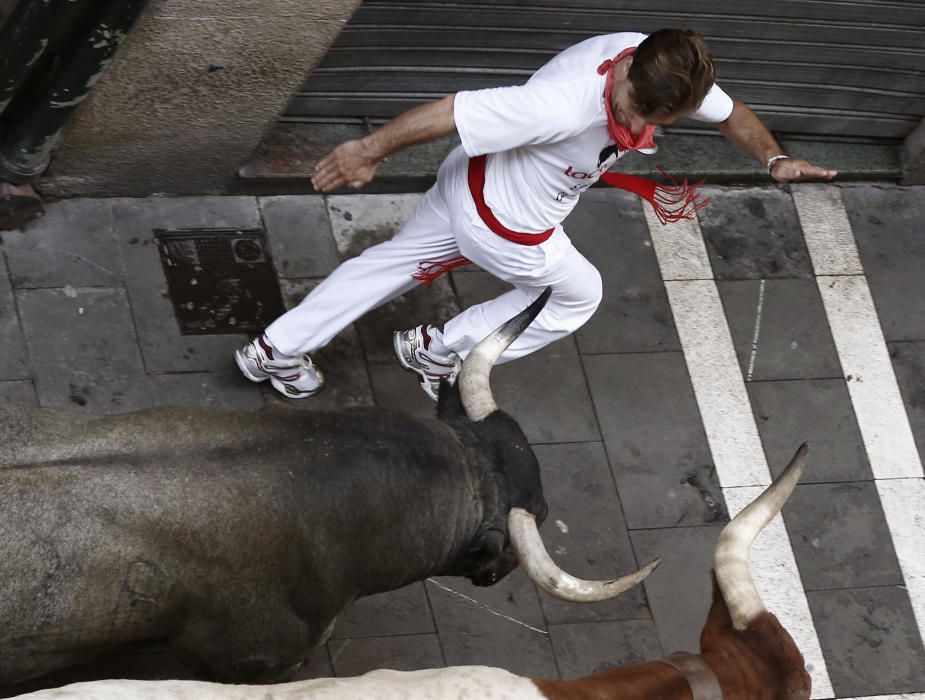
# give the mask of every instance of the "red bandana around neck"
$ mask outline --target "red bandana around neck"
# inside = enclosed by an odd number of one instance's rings
[[[644,198],[651,204],[658,219],[664,224],[694,217],[697,211],[708,204],[709,200],[702,198],[697,189],[703,182],[689,183],[686,179],[679,184],[671,175],[657,166],[659,171],[670,180],[670,184],[662,184],[645,178],[617,172],[604,172],[600,179],[609,185],[630,191]],[[620,52],[615,58],[603,61],[597,70],[600,75],[607,75],[604,91],[604,95],[608,124],[608,133],[621,150],[627,151],[655,147],[654,139],[655,125],[647,124],[640,135],[633,135],[630,129],[615,119],[612,106],[612,95],[614,80],[612,68],[614,64],[623,58],[634,53],[637,47],[630,47]]]
[[[655,148],[654,137],[655,125],[647,124],[639,135],[634,135],[629,127],[616,120],[613,112],[612,95],[614,84],[614,78],[612,69],[613,65],[625,57],[635,53],[636,47],[630,47],[620,52],[614,59],[606,59],[597,69],[599,74],[607,76],[604,91],[604,99],[606,108],[608,133],[621,150],[628,151],[643,148]]]

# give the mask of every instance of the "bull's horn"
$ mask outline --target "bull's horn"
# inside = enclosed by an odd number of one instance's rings
[[[552,560],[546,550],[540,537],[534,516],[522,508],[514,507],[510,512],[508,522],[510,540],[520,564],[535,583],[554,597],[571,602],[595,602],[612,598],[641,583],[661,562],[658,558],[634,573],[615,580],[605,581],[594,581],[579,579],[561,570]]]
[[[751,545],[756,537],[767,524],[781,509],[793,490],[801,475],[805,465],[808,443],[803,443],[785,470],[766,490],[747,506],[724,528],[718,540],[714,557],[714,566],[716,577],[729,611],[735,629],[744,630],[765,608],[749,571],[748,558]]]
[[[525,309],[495,330],[475,346],[465,359],[458,381],[462,403],[470,420],[480,421],[497,410],[489,384],[489,375],[492,367],[497,359],[512,342],[524,331],[540,312],[551,294],[551,288],[547,287],[539,297]]]

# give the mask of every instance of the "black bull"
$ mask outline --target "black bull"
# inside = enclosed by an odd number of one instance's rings
[[[498,579],[516,564],[512,556],[502,557],[487,532],[506,532],[506,509],[514,503],[540,515],[545,510],[537,466],[531,458],[506,474],[463,425],[413,419],[404,414],[369,410],[329,413],[269,409],[254,413],[183,409],[156,409],[102,419],[60,414],[11,417],[23,454],[0,469],[0,553],[4,574],[0,589],[0,682],[8,683],[87,659],[89,653],[145,639],[166,639],[178,659],[209,676],[249,679],[274,676],[301,661],[320,640],[340,609],[360,596],[391,590],[432,575],[471,575],[476,582]],[[511,439],[517,426],[508,419],[497,428]]]
[[[486,380],[492,362],[541,308],[545,295],[500,331],[488,356],[472,351],[457,387],[443,387],[437,420],[422,420],[403,413],[366,408],[336,413],[267,408],[257,412],[165,408],[101,417],[49,412],[0,412],[0,684],[18,683],[141,642],[161,642],[199,677],[256,683],[281,678],[326,639],[338,611],[358,597],[391,590],[433,575],[461,575],[482,586],[498,581],[521,562],[538,583],[553,592],[581,589],[572,600],[608,598],[637,582],[646,573],[605,584],[577,580],[526,561],[513,518],[519,511],[533,531],[546,513],[537,461],[517,422],[494,406]]]

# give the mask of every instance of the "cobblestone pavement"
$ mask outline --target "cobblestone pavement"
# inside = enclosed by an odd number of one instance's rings
[[[710,188],[698,222],[661,227],[630,194],[611,190],[590,190],[566,224],[572,240],[603,272],[606,299],[594,317],[580,332],[520,361],[496,368],[491,377],[499,403],[520,421],[539,455],[550,512],[543,536],[560,563],[576,575],[604,579],[659,555],[664,562],[643,587],[614,601],[584,606],[563,604],[538,591],[520,571],[487,590],[447,577],[358,601],[342,616],[326,649],[318,652],[302,675],[353,675],[378,667],[408,669],[455,664],[490,664],[531,676],[574,677],[616,664],[659,657],[679,649],[695,650],[708,605],[712,548],[722,524],[782,468],[801,441],[811,442],[810,464],[783,516],[759,540],[752,560],[764,599],[795,636],[812,669],[815,698],[925,694],[925,488],[921,458],[925,437],[925,188],[855,184]],[[239,376],[231,358],[244,335],[181,335],[153,236],[156,229],[188,227],[265,229],[284,298],[293,305],[343,258],[394,233],[420,196],[392,195],[82,199],[57,202],[25,231],[4,232],[0,270],[0,405],[108,413],[164,404],[200,404],[251,409],[283,399]],[[389,332],[421,322],[447,319],[459,308],[496,295],[503,285],[479,270],[463,268],[359,320],[316,357],[330,378],[328,390],[292,410],[377,405],[432,416],[435,407],[392,357]]]

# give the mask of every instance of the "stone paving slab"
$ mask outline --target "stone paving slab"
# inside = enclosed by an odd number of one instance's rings
[[[337,676],[349,676],[358,675],[380,668],[389,668],[403,671],[407,671],[438,667],[445,665],[438,637],[434,634],[422,635],[397,635],[382,637],[340,640],[329,643],[333,669]]]
[[[871,480],[872,474],[844,379],[834,379],[752,382],[746,385],[771,473],[775,476],[782,472],[799,445],[804,441],[810,444],[812,452],[812,469],[803,475],[802,483]]]
[[[0,408],[17,408],[30,409],[38,407],[38,399],[35,392],[35,388],[31,380],[12,381],[6,380],[0,381]]]
[[[662,656],[653,622],[649,620],[628,620],[619,624],[597,623],[550,625],[550,634],[561,678],[567,679],[580,677],[605,670],[614,666],[648,661]]]
[[[118,247],[114,245],[113,213],[108,199],[76,199],[63,201],[47,209],[46,214],[41,220],[41,235],[35,235],[35,224],[26,230],[4,232],[3,239],[13,288],[78,287],[111,287],[122,282],[122,264]]]
[[[842,376],[836,350],[829,332],[821,299],[814,280],[794,279],[773,279],[758,281],[750,280],[719,282],[718,287],[741,369],[747,381],[791,379],[816,379]]]
[[[925,685],[925,656],[905,591],[900,586],[807,592],[809,603],[818,629],[837,697],[857,697],[898,693],[921,692]]]
[[[31,375],[31,370],[28,356],[26,350],[12,288],[7,272],[4,258],[0,257],[0,345],[3,349],[0,359],[0,380],[28,379]]]
[[[609,189],[590,191],[583,195],[580,206],[568,217],[566,230],[575,245],[602,273],[604,297],[597,313],[575,334],[581,354],[673,351],[680,350],[680,345],[664,288],[659,275],[654,249],[638,198],[627,192]]]
[[[925,455],[925,342],[911,342],[907,343],[888,343],[893,366],[897,376],[904,402],[918,450],[920,455]]]
[[[332,634],[332,640],[377,636],[426,634],[436,632],[430,611],[424,583],[418,582],[395,591],[359,599],[339,616]]]
[[[699,635],[710,607],[712,587],[710,574],[716,542],[722,527],[718,526],[680,527],[632,531],[631,536],[637,556],[641,561],[648,561],[657,556],[663,561],[644,583],[655,623],[662,655],[666,656],[675,651],[699,649]]]
[[[802,235],[796,211],[788,192],[783,187],[733,188],[703,187],[703,195],[711,200],[710,205],[700,210],[698,216],[715,276],[717,280],[788,278],[811,279],[812,267]]]
[[[842,197],[876,306],[885,338],[889,341],[925,341],[925,274],[925,187],[905,187],[876,186],[856,187],[849,186],[842,189]]]
[[[253,390],[253,385],[242,378],[239,372],[191,372],[187,373],[147,375],[147,386],[152,405],[209,406],[233,410],[256,410],[265,403],[260,393]]]
[[[428,593],[447,665],[496,665],[501,658],[505,659],[504,668],[516,674],[555,678],[557,671],[552,647],[546,631],[538,595],[534,585],[521,570],[517,570],[491,588],[480,589],[461,579],[440,577],[437,582],[482,604],[478,608],[456,594],[438,589],[428,582]]]
[[[319,196],[295,196],[263,197],[259,199],[260,211],[269,241],[275,268],[280,278],[309,278],[326,276],[339,264],[340,258],[334,241],[324,197]]]
[[[890,548],[882,546],[891,539],[873,481],[826,484],[799,484],[784,509],[784,517],[806,590],[818,590],[901,585],[903,580],[895,554]]]
[[[653,353],[649,354],[597,355],[583,357],[595,408],[629,528],[678,527],[726,520],[727,516],[683,358],[680,353]]]
[[[548,520],[542,529],[544,544],[559,566],[572,575],[591,580],[610,580],[629,573],[645,562],[636,562],[612,476],[602,444],[595,442],[535,446],[535,451],[541,465],[545,497],[549,505]],[[614,599],[585,605],[575,605],[546,596],[540,598],[547,624],[557,624],[651,618],[651,614],[642,588],[637,587]]]
[[[397,233],[410,215],[421,198],[421,194],[401,194],[373,198],[349,196],[330,196],[326,198],[329,218],[336,246],[343,259],[357,255],[367,248],[388,239]]]
[[[436,414],[435,404],[425,393],[417,382],[417,375],[405,370],[396,364],[370,364],[369,371],[376,405],[385,408],[405,411],[421,418],[433,418]]]
[[[767,434],[766,421],[790,414],[774,427],[779,442],[786,426],[793,444],[801,441],[800,433],[814,432],[823,444],[822,456],[811,450],[811,474],[818,463],[821,472],[808,477],[807,481],[841,481],[801,485],[785,509],[785,522],[805,590],[840,590],[859,596],[867,585],[878,585],[875,596],[895,582],[903,582],[904,574],[889,543],[896,534],[896,516],[885,512],[880,491],[873,481],[854,482],[844,480],[847,473],[871,480],[864,442],[872,436],[859,434],[852,401],[857,392],[848,394],[845,381],[864,381],[852,367],[859,361],[848,357],[849,369],[841,369],[847,347],[840,345],[841,358],[836,357],[828,318],[820,303],[820,291],[826,294],[828,313],[838,312],[830,303],[838,278],[801,279],[800,269],[785,276],[793,279],[777,279],[782,248],[774,265],[765,266],[760,275],[744,274],[760,280],[757,291],[740,282],[721,281],[719,285],[731,331],[735,337],[741,371],[749,390],[757,426],[764,439]],[[845,656],[858,656],[854,647],[845,641],[847,630],[855,630],[857,621],[845,619],[841,628],[835,619],[856,612],[847,606],[829,608],[824,614],[810,601],[817,634],[836,693],[852,694]],[[709,216],[701,218],[706,239],[717,235],[705,223]],[[860,351],[881,352],[873,338]],[[743,291],[757,301],[749,315],[748,302],[742,300]],[[854,289],[865,283],[864,278],[846,277]],[[779,202],[776,211],[789,213],[790,202]],[[840,245],[852,242],[850,230],[839,240]],[[791,231],[791,222],[779,222],[779,230]],[[840,205],[836,196],[830,200],[838,207],[830,214],[836,219]],[[761,397],[773,403],[763,409],[757,407]],[[713,264],[717,278],[723,279],[714,255]],[[834,648],[840,651],[833,664],[828,661]],[[880,685],[880,692],[890,692],[896,685]],[[839,222],[833,221],[827,229],[834,234]],[[803,376],[807,381],[779,382]],[[852,458],[844,465],[838,463],[841,456]],[[749,198],[747,204],[757,209],[756,200]],[[817,379],[831,377],[826,387]],[[911,603],[908,599],[893,601],[899,605]],[[854,327],[862,321],[852,318],[849,322]],[[802,243],[802,233],[797,226],[798,243]],[[815,251],[817,259],[829,251]],[[912,655],[921,653],[920,641]],[[763,382],[750,382],[756,374]],[[787,403],[787,394],[797,401]]]
[[[127,296],[123,289],[81,288],[68,291],[50,289],[22,290],[17,293],[17,301],[32,363],[37,392],[41,406],[98,413],[109,413],[144,408],[152,405],[137,340],[133,332],[132,313]]]

